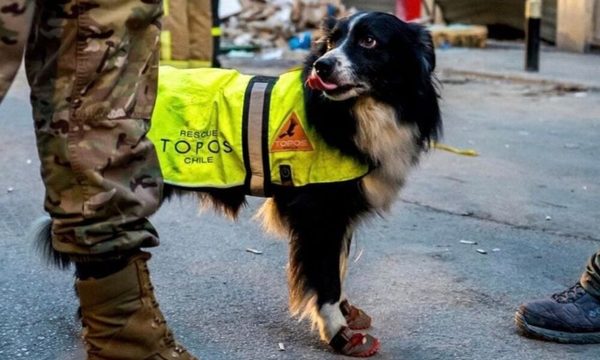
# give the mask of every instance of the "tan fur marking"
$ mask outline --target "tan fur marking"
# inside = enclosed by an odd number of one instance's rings
[[[418,130],[414,125],[402,124],[397,118],[395,110],[389,105],[377,101],[371,97],[360,97],[354,107],[353,112],[357,121],[357,133],[354,139],[359,149],[370,155],[372,159],[378,163],[378,167],[361,180],[369,203],[378,210],[388,210],[400,190],[411,167],[415,165],[419,151],[417,143]]]
[[[317,313],[317,294],[313,291],[309,291],[301,298],[295,297],[291,297],[289,306],[290,312],[293,316],[298,316],[300,320],[309,317],[315,324]]]
[[[262,219],[262,223],[263,227],[267,232],[275,235],[284,236],[288,234],[289,230],[289,226],[282,217],[278,210],[276,205],[272,198],[268,198],[262,205],[254,217]]]

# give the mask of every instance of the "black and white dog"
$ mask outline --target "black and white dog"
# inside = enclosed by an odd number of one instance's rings
[[[391,15],[383,13],[360,13],[341,20],[327,19],[323,27],[324,35],[306,61],[304,73],[307,120],[329,144],[352,156],[368,162],[373,170],[361,179],[341,183],[313,185],[300,188],[273,187],[273,197],[266,201],[261,210],[266,228],[289,237],[290,243],[288,271],[290,307],[293,314],[309,315],[318,328],[322,338],[343,354],[355,356],[370,356],[378,350],[379,342],[371,336],[354,333],[351,328],[362,329],[370,325],[370,319],[363,312],[349,304],[342,289],[349,247],[354,229],[365,217],[388,210],[404,183],[410,169],[418,162],[419,156],[441,132],[441,121],[434,75],[435,57],[431,36],[421,25],[406,23]],[[219,207],[224,206],[228,213],[235,214],[244,203],[244,193],[209,192],[209,198]]]
[[[342,354],[363,357],[377,353],[380,341],[358,330],[368,329],[371,320],[364,312],[350,304],[343,290],[348,253],[354,229],[368,216],[383,213],[389,209],[405,181],[410,169],[417,164],[420,155],[441,132],[441,121],[434,76],[435,58],[431,36],[422,26],[404,22],[391,15],[383,13],[359,13],[341,20],[329,19],[323,23],[324,36],[315,45],[305,64],[303,75],[307,121],[320,135],[326,143],[346,154],[369,164],[370,172],[361,178],[348,181],[296,187],[272,185],[271,196],[260,210],[266,228],[289,237],[290,245],[288,271],[291,310],[294,314],[310,316],[320,331],[321,338]],[[203,200],[234,217],[245,203],[245,189],[208,189],[197,195]],[[181,190],[172,188],[171,194]]]

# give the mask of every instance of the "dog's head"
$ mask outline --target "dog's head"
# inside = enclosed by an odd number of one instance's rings
[[[319,40],[313,52],[312,69],[306,78],[307,86],[314,90],[322,91],[329,100],[340,101],[363,95],[371,95],[387,97],[391,92],[396,92],[401,88],[411,87],[416,82],[422,81],[423,77],[429,77],[435,66],[435,58],[431,38],[428,32],[420,25],[407,23],[390,14],[373,12],[375,13],[359,13],[341,20],[329,19],[325,20],[323,26],[324,37]]]
[[[324,106],[327,102],[334,109],[344,108],[344,102],[356,100],[362,96],[371,97],[393,107],[397,112],[401,121],[413,123],[418,126],[420,144],[427,148],[429,141],[437,139],[441,131],[441,120],[438,103],[438,96],[433,72],[436,64],[432,40],[428,31],[420,25],[405,22],[390,14],[374,12],[356,14],[344,19],[325,19],[323,26],[323,38],[317,41],[307,61],[304,74],[306,85],[309,89],[308,98],[319,98]]]

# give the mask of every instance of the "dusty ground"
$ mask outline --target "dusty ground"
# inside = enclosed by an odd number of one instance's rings
[[[383,341],[380,359],[599,359],[600,345],[561,345],[522,338],[515,333],[512,317],[521,301],[549,294],[575,283],[588,257],[600,248],[600,181],[600,92],[562,92],[544,86],[469,79],[456,75],[444,78],[442,93],[447,145],[478,150],[480,157],[466,157],[438,150],[426,156],[412,176],[402,198],[385,219],[377,219],[360,229],[352,256],[359,259],[351,264],[348,285],[349,296],[375,318],[373,333]],[[198,215],[194,202],[184,198],[165,205],[153,219],[164,240],[150,263],[160,303],[179,339],[203,359],[339,359],[308,330],[308,324],[290,319],[286,306],[285,264],[287,247],[284,241],[265,236],[251,216],[261,200],[253,199],[237,224],[209,214]],[[25,236],[29,222],[42,214],[43,189],[40,182],[24,77],[20,79],[0,108],[0,248],[0,359],[82,359],[71,274],[46,268],[35,255]],[[264,251],[260,256],[245,251],[249,246]],[[479,242],[476,246],[459,244],[461,239]],[[286,352],[278,351],[278,342],[285,343]],[[475,248],[487,249],[487,255],[476,253]]]

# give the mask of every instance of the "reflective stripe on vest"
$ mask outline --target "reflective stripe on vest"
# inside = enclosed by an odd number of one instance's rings
[[[265,196],[266,179],[268,178],[269,172],[265,165],[265,158],[266,154],[263,148],[263,133],[267,130],[266,127],[264,112],[268,109],[268,102],[271,90],[273,86],[273,82],[256,80],[250,83],[248,87],[250,94],[247,98],[248,104],[247,120],[243,119],[243,124],[247,123],[247,133],[244,137],[247,143],[248,161],[248,166],[247,171],[249,175],[249,194],[257,196]]]
[[[159,73],[159,88],[149,136],[156,148],[165,182],[177,186],[191,188],[226,188],[243,186],[250,195],[269,196],[271,185],[303,186],[308,184],[338,182],[359,178],[368,172],[368,166],[328,145],[306,121],[303,86],[300,71],[288,72],[276,78],[243,75],[234,70],[214,69],[177,69],[169,67],[161,67]]]

